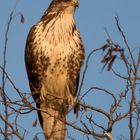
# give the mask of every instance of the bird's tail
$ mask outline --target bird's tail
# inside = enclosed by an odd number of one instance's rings
[[[62,107],[55,108],[46,106],[45,104],[42,104],[40,107],[42,111],[41,112],[42,122],[42,126],[45,134],[46,140],[65,140],[66,130],[66,114],[62,112]]]

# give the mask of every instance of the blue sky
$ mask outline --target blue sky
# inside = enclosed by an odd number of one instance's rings
[[[86,54],[87,55],[92,49],[101,47],[105,43],[107,36],[103,28],[106,27],[113,41],[118,43],[123,46],[124,45],[123,40],[118,31],[116,25],[115,21],[115,17],[117,14],[120,18],[120,23],[123,30],[126,35],[129,44],[132,48],[140,46],[140,1],[138,0],[79,0],[79,7],[76,12],[75,15],[77,26],[81,34],[84,43]],[[11,78],[17,86],[22,91],[26,92],[30,92],[26,73],[24,63],[24,51],[26,40],[27,35],[31,26],[35,24],[40,18],[48,6],[51,0],[20,0],[15,10],[15,13],[21,12],[24,16],[25,20],[24,24],[21,24],[19,16],[16,16],[12,22],[10,30],[8,37],[7,64],[7,71]],[[107,72],[101,71],[102,66],[100,62],[101,60],[100,56],[96,54],[96,56],[92,58],[84,84],[83,92],[90,88],[92,86],[104,87],[118,93],[124,88],[124,85],[118,80]],[[1,0],[0,9],[0,47],[2,48],[4,45],[4,36],[6,28],[10,13],[14,6],[15,6],[16,0]],[[36,118],[34,113],[26,115],[20,117],[25,119],[23,120],[19,120],[20,124],[24,126],[29,129],[29,134],[26,139],[31,139],[34,133],[42,130],[39,128],[31,130],[28,128],[32,128],[32,121]],[[89,101],[95,105],[107,108],[108,107],[106,101],[109,99],[106,97],[101,96],[93,98]],[[114,129],[113,135],[114,139],[116,139],[116,136],[126,131],[127,130],[126,125],[121,125],[117,124]],[[16,95],[9,85],[6,90],[11,94],[12,98],[16,98]],[[76,139],[79,139],[77,133],[71,130]],[[2,59],[2,51],[0,51],[0,64]],[[116,64],[115,67],[119,70],[122,68]],[[72,119],[72,115],[69,115],[68,119]],[[102,118],[99,119],[102,121]],[[123,122],[124,124],[127,122]]]

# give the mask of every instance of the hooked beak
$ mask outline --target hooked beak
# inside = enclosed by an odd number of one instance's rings
[[[79,5],[78,0],[73,0],[72,3],[72,4],[75,8],[78,7],[79,7]]]

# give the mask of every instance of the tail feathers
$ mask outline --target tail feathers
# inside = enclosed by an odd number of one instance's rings
[[[74,113],[76,116],[77,119],[78,117],[79,106],[78,102],[75,102],[75,104],[73,108],[74,109]]]
[[[42,120],[42,124],[46,139],[47,140],[65,140],[66,130],[66,114],[64,114],[58,110],[52,109],[54,108],[49,108],[45,106],[41,106],[41,110],[44,110],[41,113]]]

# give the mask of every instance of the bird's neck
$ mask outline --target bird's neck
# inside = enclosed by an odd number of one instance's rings
[[[43,27],[45,27],[44,31],[46,31],[46,35],[48,39],[50,39],[51,42],[56,42],[54,41],[58,42],[62,41],[66,42],[69,41],[69,37],[72,36],[76,28],[76,27],[73,14],[71,13],[69,13],[65,11],[64,11],[60,13],[55,12],[55,13],[48,12],[50,13],[46,13],[47,15],[45,20],[45,17],[43,21],[44,23],[42,24],[46,25]]]

